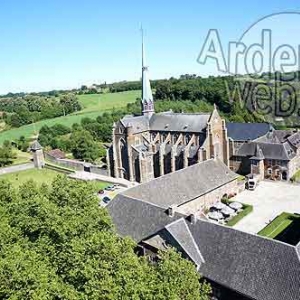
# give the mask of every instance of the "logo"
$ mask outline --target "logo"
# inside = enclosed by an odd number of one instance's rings
[[[204,66],[216,75],[230,76],[231,80],[229,83],[228,77],[224,77],[226,87],[229,100],[233,105],[237,102],[240,107],[260,116],[266,121],[281,125],[296,126],[300,126],[300,112],[298,100],[300,93],[300,39],[297,32],[300,24],[300,12],[282,12],[275,14],[271,14],[260,19],[247,28],[237,40],[227,41],[227,42],[222,39],[221,31],[214,29],[209,30],[200,51],[197,61],[200,65]],[[231,83],[233,78],[234,85]]]

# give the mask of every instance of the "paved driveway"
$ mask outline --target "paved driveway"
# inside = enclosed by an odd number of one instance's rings
[[[283,182],[261,181],[255,191],[251,191],[247,190],[236,196],[235,200],[246,204],[250,204],[254,206],[253,212],[244,218],[234,226],[234,228],[251,233],[256,233],[266,226],[270,221],[283,212],[295,213],[300,213],[300,185],[294,185],[289,183]]]

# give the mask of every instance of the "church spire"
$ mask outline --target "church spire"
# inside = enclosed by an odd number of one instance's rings
[[[154,112],[154,104],[152,92],[149,77],[148,68],[146,65],[145,60],[144,39],[143,29],[141,27],[142,39],[142,97],[141,101],[142,107],[142,113],[150,119]]]

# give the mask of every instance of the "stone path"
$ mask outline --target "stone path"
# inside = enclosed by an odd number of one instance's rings
[[[0,175],[8,174],[17,172],[24,171],[29,169],[33,169],[34,168],[34,164],[32,163],[26,163],[24,164],[16,165],[3,168],[0,169]]]
[[[254,191],[247,190],[236,196],[234,200],[247,204],[250,204],[254,206],[253,212],[248,215],[237,223],[234,228],[251,233],[256,233],[266,226],[270,221],[283,212],[296,213],[300,213],[300,185],[298,185],[282,182],[262,181]]]
[[[111,177],[103,175],[92,173],[81,171],[76,171],[76,172],[69,175],[67,175],[71,178],[82,180],[88,180],[86,181],[96,180],[110,183],[115,184],[120,184],[120,185],[128,188],[136,185],[139,183],[134,183],[124,179]]]

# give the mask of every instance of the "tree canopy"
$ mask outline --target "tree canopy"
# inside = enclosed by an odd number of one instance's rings
[[[31,180],[16,190],[7,181],[0,181],[0,299],[7,299],[113,299],[167,299],[205,300],[209,299],[210,287],[205,283],[201,283],[199,275],[192,263],[184,259],[173,250],[161,253],[161,257],[157,264],[150,263],[147,258],[137,256],[134,251],[136,245],[131,239],[119,237],[116,233],[106,209],[98,206],[98,199],[93,193],[93,187],[86,183],[74,181],[63,177],[58,177],[51,186],[38,186]]]

